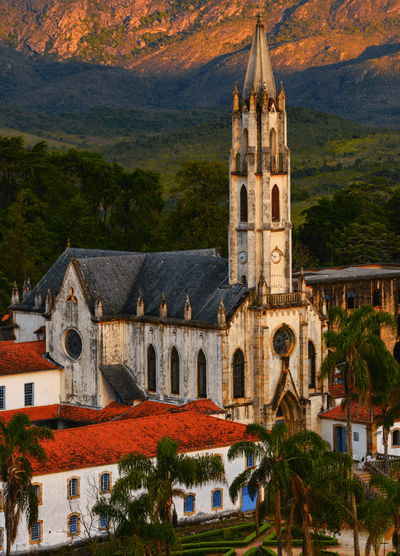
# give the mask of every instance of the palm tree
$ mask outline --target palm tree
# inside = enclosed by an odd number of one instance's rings
[[[174,506],[174,498],[185,499],[186,493],[183,487],[189,489],[213,482],[225,482],[225,473],[223,463],[218,455],[192,457],[178,453],[179,443],[165,436],[157,444],[157,455],[154,461],[139,453],[133,453],[125,457],[119,464],[119,470],[122,477],[115,483],[110,499],[110,507],[108,513],[106,506],[96,505],[95,512],[102,516],[105,512],[117,521],[117,535],[126,535],[128,530],[137,538],[144,539],[149,538],[156,541],[158,553],[162,553],[162,545],[166,546],[166,553],[169,554],[169,548],[174,542],[174,535],[172,527],[172,518]],[[139,497],[134,497],[131,492],[139,489],[144,489],[145,493]],[[151,523],[153,527],[149,529]]]
[[[394,533],[393,537],[396,542],[394,542],[397,556],[400,556],[400,548],[398,540],[400,533],[400,482],[380,474],[376,474],[371,477],[370,486],[378,488],[383,493],[384,497],[366,501],[363,508],[364,512],[364,520],[369,530],[369,537],[365,549],[365,556],[369,556],[370,550],[377,540],[389,532],[394,526]]]
[[[0,420],[0,433],[1,437],[0,450],[0,465],[4,490],[4,501],[5,523],[7,542],[6,555],[10,555],[12,545],[15,541],[17,534],[21,516],[25,512],[29,528],[38,520],[38,500],[31,482],[32,476],[32,460],[46,461],[47,457],[44,449],[38,442],[43,439],[53,439],[53,432],[48,427],[34,427],[26,414],[16,413],[8,424]]]
[[[291,527],[296,519],[300,523],[308,552],[311,550],[311,489],[304,477],[312,477],[314,465],[313,457],[316,451],[327,451],[328,447],[318,434],[305,430],[287,437],[287,427],[285,423],[274,425],[271,433],[259,424],[251,424],[246,427],[246,432],[256,437],[258,441],[244,441],[233,444],[228,453],[228,460],[252,454],[258,463],[256,467],[247,469],[235,478],[229,489],[231,499],[235,502],[242,488],[247,484],[250,497],[254,499],[258,492],[260,485],[264,485],[264,506],[266,511],[275,514],[275,527],[278,543],[278,556],[282,556],[282,522],[281,517],[283,508],[290,507],[286,531],[287,554],[291,555]]]
[[[353,460],[351,424],[351,398],[356,391],[361,401],[371,398],[373,382],[372,377],[377,357],[388,358],[388,351],[379,334],[382,327],[387,327],[394,331],[397,329],[394,317],[386,312],[376,311],[372,306],[364,305],[349,313],[340,307],[332,307],[329,312],[329,321],[336,329],[331,329],[324,333],[325,343],[329,351],[327,356],[322,363],[320,371],[320,379],[329,378],[331,385],[336,371],[340,369],[345,392],[347,411],[346,436],[346,452]],[[355,496],[351,496],[351,503],[354,526],[354,556],[360,556],[356,503]],[[381,370],[387,371],[386,367]],[[349,474],[352,475],[352,468]]]

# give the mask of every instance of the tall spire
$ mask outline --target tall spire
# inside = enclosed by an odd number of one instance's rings
[[[264,25],[261,21],[261,13],[259,13],[255,31],[246,74],[245,81],[243,98],[248,100],[254,83],[256,93],[259,100],[261,99],[263,90],[265,89],[269,97],[276,98],[276,89],[265,31]]]

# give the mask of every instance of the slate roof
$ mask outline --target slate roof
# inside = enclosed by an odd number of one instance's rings
[[[169,414],[144,418],[111,422],[87,426],[76,429],[67,429],[54,431],[54,440],[45,440],[41,442],[46,452],[48,459],[45,463],[33,462],[33,472],[35,476],[76,469],[80,469],[118,462],[124,456],[133,452],[140,453],[148,457],[155,457],[158,441],[166,436],[179,442],[179,452],[189,452],[229,446],[236,442],[244,440],[256,440],[245,433],[246,425],[224,420],[194,412],[185,413]]]
[[[77,259],[80,270],[93,300],[95,299],[99,290],[103,306],[103,314],[120,312],[126,302],[128,295],[144,261],[149,257],[151,259],[156,256],[164,257],[169,256],[176,256],[181,260],[194,256],[203,259],[220,259],[218,251],[214,249],[191,250],[168,253],[147,254],[143,253],[74,248],[71,247],[62,253],[62,254],[25,299],[12,308],[15,309],[44,312],[45,304],[45,298],[49,289],[53,297],[59,292],[68,266],[73,258]],[[35,309],[35,294],[39,287],[42,297],[41,307]],[[136,296],[134,309],[136,313]]]
[[[127,300],[133,285],[139,273],[146,254],[138,254],[100,258],[78,259],[79,267],[89,291],[93,302],[96,300],[97,292],[99,292],[103,308],[103,314],[111,314],[121,311]]]
[[[121,364],[110,364],[108,365],[100,365],[99,368],[103,374],[111,384],[113,388],[117,391],[124,401],[129,401],[145,399],[145,395],[139,387],[131,374],[125,365]]]
[[[46,352],[46,341],[21,342],[17,343],[10,341],[5,341],[0,343],[0,376],[40,371],[54,370],[58,370],[61,368],[43,357]]]
[[[339,267],[334,267],[304,270],[304,275],[306,279],[306,284],[311,285],[321,283],[343,281],[361,280],[362,279],[370,280],[380,278],[385,278],[400,277],[400,265],[396,264],[371,264],[369,265],[362,265]],[[299,272],[293,274],[294,279],[298,278]]]
[[[233,309],[236,304],[247,291],[247,285],[239,284],[228,288],[228,259],[213,257],[186,256],[182,253],[173,253],[165,254],[155,253],[147,255],[127,302],[121,313],[136,315],[136,303],[141,289],[144,302],[144,312],[146,316],[159,316],[159,306],[164,292],[166,301],[168,318],[184,319],[184,306],[188,294],[192,310],[192,321],[216,322],[218,308],[222,297],[227,316]]]

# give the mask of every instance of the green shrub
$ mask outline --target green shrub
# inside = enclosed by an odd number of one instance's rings
[[[188,544],[197,546],[200,544],[208,546],[214,545],[215,546],[240,546],[245,547],[256,538],[256,532],[254,531],[255,523],[251,523],[232,527],[223,528],[181,538],[180,541],[183,547]],[[253,530],[243,539],[237,540],[235,533],[239,536],[240,533],[249,530]],[[260,526],[260,535],[267,531],[269,527],[269,523],[265,523]]]
[[[232,550],[227,547],[223,548],[218,548],[216,549],[212,547],[206,548],[192,548],[183,552],[179,551],[173,551],[170,556],[180,556],[183,554],[186,556],[206,556],[209,554],[221,554],[221,556],[227,554]],[[236,554],[234,550],[233,554]]]
[[[256,552],[260,549],[267,556],[277,556],[275,552],[271,549],[267,547],[259,546],[255,546],[257,547],[252,547],[245,552],[243,556],[254,556]]]

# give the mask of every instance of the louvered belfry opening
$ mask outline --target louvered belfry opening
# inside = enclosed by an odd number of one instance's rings
[[[280,210],[279,189],[277,185],[274,185],[273,189],[272,190],[272,221],[275,222],[279,222],[280,220]]]
[[[242,185],[240,192],[240,221],[243,222],[248,222],[248,205],[247,190],[245,185]]]

